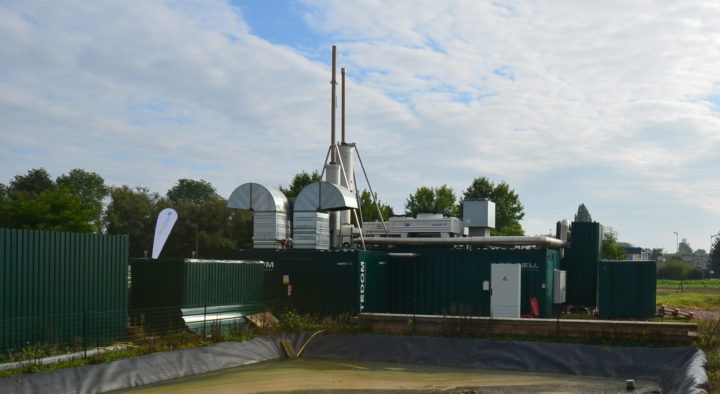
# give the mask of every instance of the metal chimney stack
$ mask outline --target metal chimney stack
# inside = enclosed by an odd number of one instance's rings
[[[336,138],[336,117],[337,101],[336,88],[337,84],[336,77],[336,46],[332,46],[332,53],[331,106],[331,139],[329,161],[325,166],[325,180],[329,183],[346,187],[353,195],[355,191],[354,164],[355,151],[354,144],[346,142],[345,115],[345,78],[346,72],[345,67],[341,69],[342,84],[341,89],[342,100],[341,119],[341,140],[339,144]],[[330,247],[340,247],[345,243],[352,244],[351,210],[346,210],[330,213]]]

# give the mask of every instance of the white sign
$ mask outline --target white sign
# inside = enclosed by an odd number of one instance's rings
[[[177,212],[171,208],[166,208],[161,211],[158,217],[156,225],[153,245],[152,258],[157,259],[178,217]]]

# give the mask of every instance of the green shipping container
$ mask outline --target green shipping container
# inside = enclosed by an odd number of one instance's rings
[[[602,261],[600,265],[599,286],[599,317],[604,318],[616,318],[649,319],[655,316],[656,309],[656,261]]]
[[[132,259],[131,264],[131,277],[130,310],[133,323],[145,325],[146,329],[152,332],[160,332],[183,328],[186,324],[182,317],[222,313],[230,313],[239,317],[263,311],[262,295],[263,291],[263,263],[255,261],[182,259]]]
[[[102,345],[124,335],[127,327],[127,275],[128,241],[126,236],[11,229],[0,228],[0,351],[18,350],[25,345],[37,343],[70,344],[80,341],[89,345]]]
[[[568,305],[582,306],[594,308],[597,304],[598,284],[598,272],[599,262],[602,256],[602,226],[596,222],[572,222],[570,246],[566,251],[562,263],[562,269],[567,271],[566,283]]]
[[[268,310],[279,312],[290,307],[299,313],[308,314],[315,313],[325,316],[345,314],[355,314],[360,312],[385,310],[387,301],[387,267],[385,253],[374,251],[346,250],[333,251],[313,250],[268,250],[256,249],[239,252],[239,258],[261,260],[265,265],[264,299]]]
[[[521,264],[521,314],[531,314],[529,297],[537,297],[541,317],[553,317],[552,295],[553,283],[553,270],[559,268],[559,252],[543,248],[533,249],[478,249],[474,250],[460,249],[415,248],[388,253],[389,270],[388,275],[388,312],[416,314],[490,316],[490,292],[482,289],[483,281],[490,281],[491,264]]]

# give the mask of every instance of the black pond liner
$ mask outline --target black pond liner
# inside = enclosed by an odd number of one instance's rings
[[[331,359],[346,359],[532,372],[657,381],[664,393],[705,393],[700,386],[708,380],[704,369],[706,358],[704,352],[696,348],[669,348],[615,347],[554,343],[493,341],[478,339],[362,334],[328,334],[315,337],[305,349],[304,357]],[[260,337],[249,341],[219,343],[206,347],[158,353],[100,364],[68,369],[0,379],[0,393],[96,393],[130,388],[176,378],[205,373],[252,363],[286,357],[279,344],[280,339],[289,339],[298,350],[311,334],[300,334]]]

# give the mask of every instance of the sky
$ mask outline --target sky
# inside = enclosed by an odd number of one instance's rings
[[[559,219],[572,219],[580,202],[585,204],[595,220],[618,231],[620,240],[644,247],[676,251],[676,232],[694,248],[709,249],[711,236],[720,230],[720,5],[717,1],[447,1],[215,0],[193,1],[75,1],[3,0],[0,11],[0,183],[34,168],[45,167],[54,178],[76,167],[99,173],[111,185],[145,186],[163,195],[179,178],[206,179],[226,198],[240,183],[257,182],[270,187],[286,185],[299,170],[321,170],[330,140],[330,46],[338,46],[338,66],[347,68],[347,135],[358,147],[374,190],[397,212],[403,212],[406,198],[420,186],[450,185],[459,197],[476,176],[510,184],[525,206],[524,229],[528,235],[548,234]]]

